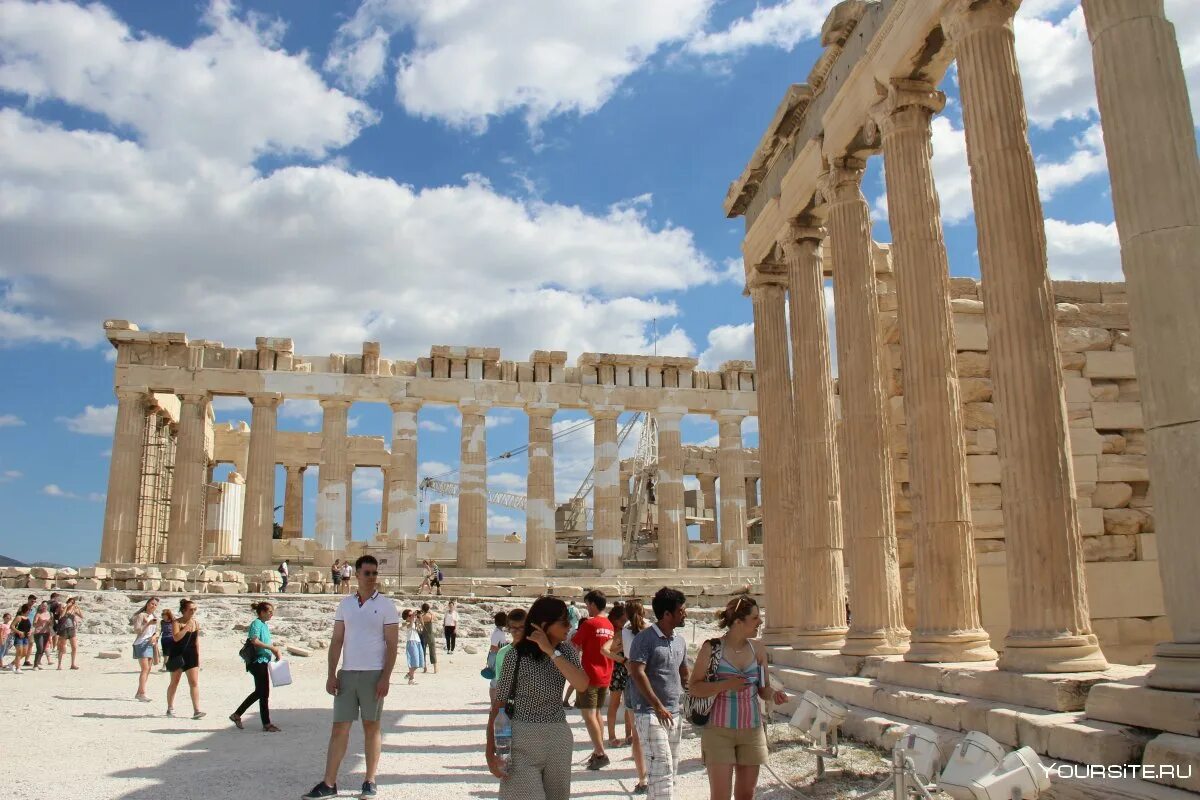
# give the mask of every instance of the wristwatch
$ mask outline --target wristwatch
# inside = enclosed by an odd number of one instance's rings
[[[563,654],[559,651],[558,650],[554,650],[551,656],[551,660],[553,661],[554,659],[562,657]]]

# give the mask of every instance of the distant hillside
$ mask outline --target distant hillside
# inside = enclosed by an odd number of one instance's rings
[[[0,556],[0,567],[11,566],[28,566],[20,561],[3,556]]]

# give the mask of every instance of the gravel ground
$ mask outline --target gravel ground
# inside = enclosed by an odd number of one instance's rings
[[[284,732],[266,735],[260,731],[255,706],[245,715],[246,731],[237,731],[226,718],[253,686],[236,654],[251,616],[248,597],[201,597],[201,706],[209,716],[193,722],[185,687],[175,701],[181,717],[165,718],[166,674],[153,672],[149,689],[152,704],[135,702],[136,666],[130,656],[128,619],[143,598],[133,592],[80,593],[87,618],[80,634],[80,670],[0,674],[0,691],[10,734],[21,731],[24,752],[40,754],[16,782],[21,797],[31,800],[74,798],[81,800],[211,800],[217,798],[297,798],[320,778],[331,716],[331,698],[324,693],[325,653],[319,649],[328,638],[336,598],[286,597],[279,605],[272,629],[284,642],[314,648],[311,658],[289,657],[295,682],[272,693],[273,720]],[[486,649],[484,620],[496,606],[484,601],[461,608],[459,649],[452,661],[442,652],[439,674],[418,674],[417,686],[407,686],[399,664],[384,716],[384,745],[379,777],[381,798],[495,798],[498,785],[488,772],[481,753],[487,709],[486,685],[479,675]],[[811,786],[816,759],[799,748],[786,725],[772,725],[774,768],[811,798],[850,798],[887,777],[882,755],[869,748],[844,744],[842,757],[823,781]],[[573,797],[629,798],[636,778],[628,749],[615,750],[612,767],[594,773],[581,769],[590,749],[579,714],[571,713],[576,746]],[[679,799],[698,800],[708,797],[698,740],[690,735],[684,741]],[[362,731],[356,728],[339,781],[345,797],[362,781]],[[795,796],[764,772],[756,797],[781,799]],[[27,591],[0,590],[0,608],[14,610]],[[96,658],[103,649],[119,651],[118,660]],[[707,626],[696,629],[699,640],[707,634]],[[415,605],[402,597],[400,607]]]

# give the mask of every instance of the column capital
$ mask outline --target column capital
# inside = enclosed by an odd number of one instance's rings
[[[911,79],[893,79],[880,100],[868,111],[873,122],[886,136],[898,130],[913,129],[928,131],[930,118],[944,109],[946,102],[946,95],[929,82]]]
[[[148,387],[137,387],[119,386],[114,389],[116,395],[119,400],[145,400],[150,393]]]
[[[719,422],[740,422],[750,415],[749,411],[741,409],[721,409],[711,412],[711,415]]]
[[[960,41],[970,35],[984,29],[1010,27],[1020,4],[1020,0],[950,0],[942,11],[941,24],[950,41]]]
[[[625,410],[623,405],[593,405],[589,407],[590,412],[594,419],[616,419]]]
[[[826,238],[826,231],[823,225],[823,215],[815,212],[810,212],[801,215],[789,221],[785,234],[780,237],[779,244],[786,258],[790,258],[798,254],[798,249],[811,248],[814,252]]]
[[[351,399],[343,397],[325,397],[319,399],[319,403],[323,409],[347,409],[353,402]]]
[[[787,289],[788,279],[787,271],[783,265],[769,261],[763,261],[751,268],[747,275],[746,288],[748,293],[752,294],[757,291],[766,290],[772,288],[783,290]]]
[[[1165,19],[1164,0],[1083,0],[1085,19],[1090,39],[1093,44],[1108,29],[1116,25],[1136,19],[1146,18]]]
[[[253,407],[261,407],[276,408],[283,400],[282,395],[277,393],[253,393],[246,396]]]
[[[684,416],[688,414],[689,410],[684,407],[665,407],[657,409],[653,412],[656,418],[663,419],[673,419],[677,422]]]
[[[531,417],[546,418],[552,418],[560,406],[555,403],[532,402],[525,405],[525,409],[527,416]]]
[[[210,395],[205,392],[183,392],[178,393],[181,403],[192,404],[198,404],[207,403],[210,399]]]
[[[818,190],[824,203],[829,204],[860,201],[862,197],[861,184],[865,171],[866,161],[854,156],[843,156],[832,160],[827,170],[818,176]]]
[[[486,416],[489,406],[485,404],[474,401],[461,401],[457,404],[461,414],[466,415],[471,415]]]
[[[309,464],[296,464],[285,464],[283,465],[286,471],[290,473],[295,472],[302,474],[307,470]]]
[[[415,413],[419,411],[422,406],[422,398],[407,397],[405,398],[397,398],[390,401],[389,405],[392,411],[397,413],[406,412]]]

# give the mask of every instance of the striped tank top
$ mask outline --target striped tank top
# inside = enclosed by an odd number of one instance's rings
[[[757,696],[759,673],[756,656],[745,670],[739,669],[722,656],[717,666],[716,677],[718,681],[737,676],[748,678],[753,683],[736,692],[730,691],[722,692],[716,695],[708,723],[711,726],[736,729],[751,729],[761,726],[760,711]],[[751,652],[754,656],[753,645],[750,643]]]

